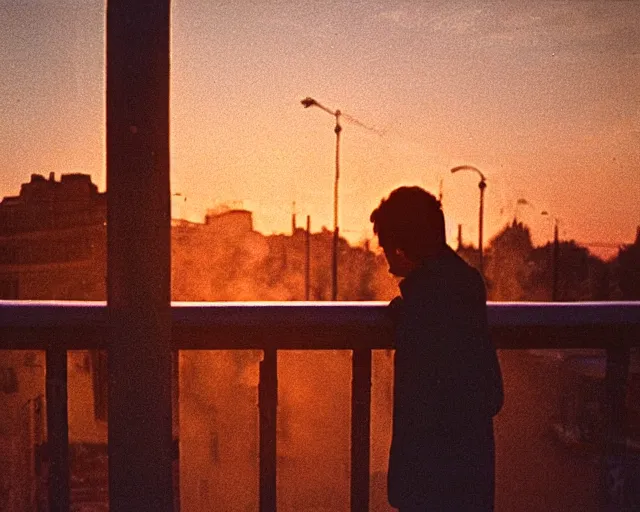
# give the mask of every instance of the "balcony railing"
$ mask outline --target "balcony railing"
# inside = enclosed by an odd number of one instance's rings
[[[369,507],[370,414],[371,402],[371,350],[392,348],[392,328],[382,303],[174,303],[172,309],[172,341],[175,350],[257,349],[263,352],[259,373],[260,471],[260,511],[276,510],[276,422],[278,385],[277,350],[352,350],[351,447],[351,511],[366,511]],[[624,452],[622,431],[630,349],[640,345],[640,303],[624,302],[600,303],[489,303],[489,318],[493,340],[498,349],[544,349],[602,348],[606,350],[607,362],[605,382],[607,439],[607,455],[612,462]],[[69,475],[67,393],[67,350],[108,349],[108,312],[105,303],[65,302],[20,302],[0,301],[0,349],[42,350],[46,352],[46,392],[49,465],[49,503],[52,511],[69,511]]]

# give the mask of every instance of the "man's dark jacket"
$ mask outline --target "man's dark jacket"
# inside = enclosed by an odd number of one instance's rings
[[[396,317],[393,433],[389,466],[389,502],[397,508],[447,511],[493,510],[494,498],[494,458],[493,417],[501,408],[503,401],[502,379],[495,349],[490,339],[487,322],[486,293],[482,276],[447,246],[437,257],[428,260],[401,282],[402,304]]]

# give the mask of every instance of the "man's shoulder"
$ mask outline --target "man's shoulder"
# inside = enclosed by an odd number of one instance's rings
[[[478,284],[484,285],[484,281],[479,271],[474,267],[468,263],[454,251],[450,249],[447,255],[442,261],[442,277],[451,283],[456,282],[467,285],[471,282]]]
[[[404,298],[411,302],[420,303],[426,301],[438,300],[438,298],[449,295],[458,296],[465,296],[467,291],[473,290],[478,293],[484,290],[484,280],[478,271],[447,246],[446,250],[436,259],[421,267],[400,285]]]

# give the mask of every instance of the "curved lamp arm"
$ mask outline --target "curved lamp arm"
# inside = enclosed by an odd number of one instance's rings
[[[481,179],[481,182],[486,182],[486,178],[481,171],[477,168],[473,166],[467,165],[463,165],[452,168],[451,171],[453,173],[463,170],[470,170],[475,172],[478,173]]]

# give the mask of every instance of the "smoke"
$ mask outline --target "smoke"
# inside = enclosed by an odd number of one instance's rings
[[[213,505],[222,510],[236,511],[255,510],[258,502],[258,393],[259,351],[183,351],[180,355],[180,380],[181,498],[183,509],[191,511],[209,511]],[[347,351],[282,352],[279,357],[278,436],[278,508],[285,511],[316,510],[349,510],[351,353]],[[183,301],[242,301],[305,300],[306,239],[304,230],[297,230],[292,236],[278,235],[265,236],[250,229],[239,232],[237,227],[222,230],[214,223],[173,231],[173,299]],[[367,300],[393,297],[397,292],[397,283],[389,277],[385,260],[362,247],[352,247],[342,239],[339,248],[339,300]],[[375,363],[384,384],[373,383],[374,430],[373,457],[372,472],[377,473],[376,510],[385,510],[386,496],[384,487],[390,430],[391,421],[390,382],[391,361],[388,356]],[[310,299],[325,300],[331,297],[332,232],[324,231],[310,235]]]

